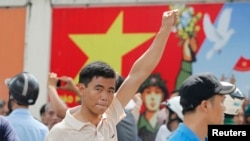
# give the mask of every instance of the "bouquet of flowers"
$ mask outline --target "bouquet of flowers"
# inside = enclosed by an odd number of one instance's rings
[[[201,12],[195,13],[193,7],[189,7],[185,5],[170,5],[170,10],[177,9],[179,9],[179,17],[178,19],[176,28],[174,29],[177,34],[177,35],[181,40],[181,45],[187,39],[191,37],[195,37],[197,32],[200,30],[200,26],[198,24],[197,26],[198,19],[199,21],[202,16],[202,14]]]

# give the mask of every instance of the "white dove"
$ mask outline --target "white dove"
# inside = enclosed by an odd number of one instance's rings
[[[208,59],[210,59],[213,55],[216,52],[220,53],[221,50],[229,40],[230,38],[234,33],[234,29],[229,29],[229,26],[231,17],[232,9],[230,8],[226,8],[228,9],[224,9],[221,14],[219,19],[218,20],[217,28],[213,25],[210,19],[210,17],[207,13],[205,14],[204,15],[203,23],[204,31],[206,36],[210,41],[214,42],[214,46],[207,52],[206,57]]]

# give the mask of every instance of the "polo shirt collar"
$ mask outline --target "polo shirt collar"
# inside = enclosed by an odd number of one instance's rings
[[[74,113],[79,110],[80,110],[81,107],[80,106],[76,106],[76,107],[68,109],[66,113],[65,119],[64,119],[66,124],[70,125],[70,126],[76,130],[78,130],[78,131],[85,127],[85,126],[92,125],[93,125],[92,123],[88,122],[83,122],[76,119],[72,114],[73,113]],[[104,113],[102,116],[102,118],[100,122],[98,123],[99,125],[102,121],[103,120],[107,118],[107,115]]]

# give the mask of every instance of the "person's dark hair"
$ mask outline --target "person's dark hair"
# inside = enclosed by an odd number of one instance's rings
[[[121,75],[117,75],[117,78],[115,91],[117,91],[121,85],[123,83],[124,79]]]
[[[100,61],[96,61],[94,62],[93,62],[85,66],[81,71],[79,77],[79,83],[83,83],[86,86],[88,86],[88,84],[93,78],[94,77],[98,77],[100,76],[106,78],[116,78],[116,73],[113,68],[110,67],[107,63]]]
[[[188,109],[183,109],[182,113],[183,113],[184,116],[186,113],[191,113],[195,111],[195,109],[194,108],[190,108]]]
[[[41,117],[44,112],[45,114],[46,103],[42,105],[39,112],[40,112],[40,115]]]
[[[182,112],[183,114],[183,115],[187,113],[191,113],[195,111],[196,108],[183,108]],[[211,97],[207,100],[210,101],[212,105],[214,105],[215,97],[215,95]]]

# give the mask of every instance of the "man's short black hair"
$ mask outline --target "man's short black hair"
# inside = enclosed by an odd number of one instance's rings
[[[87,86],[89,82],[94,78],[92,77],[98,77],[100,76],[106,78],[116,78],[116,73],[113,68],[106,63],[101,61],[97,61],[93,62],[87,65],[81,70],[79,78],[79,83],[83,83],[86,87]]]

